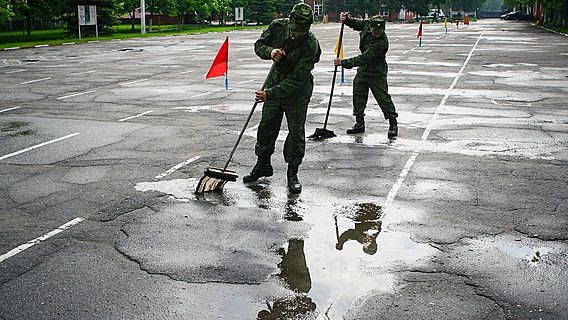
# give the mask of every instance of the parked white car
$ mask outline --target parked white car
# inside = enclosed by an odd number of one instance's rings
[[[432,18],[437,14],[436,16],[439,18],[444,18],[445,16],[445,15],[442,10],[439,11],[435,9],[431,9],[433,10],[430,10],[427,16]]]

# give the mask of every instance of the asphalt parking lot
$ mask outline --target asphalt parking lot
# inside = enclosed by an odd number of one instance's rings
[[[521,22],[483,20],[467,25],[450,25],[447,34],[442,23],[425,25],[422,46],[418,46],[417,24],[386,24],[389,41],[389,89],[399,114],[399,137],[387,140],[387,123],[374,99],[370,96],[365,134],[347,135],[344,131],[353,124],[351,89],[355,70],[344,70],[344,81],[336,84],[328,128],[339,136],[325,141],[308,141],[299,176],[304,188],[300,195],[288,194],[282,149],[287,127],[284,123],[273,160],[275,175],[254,184],[228,183],[224,191],[195,196],[193,191],[207,166],[223,166],[271,64],[256,57],[252,48],[260,30],[186,36],[152,38],[0,51],[0,319],[521,319],[564,319],[568,313],[567,264],[568,212],[568,38]],[[324,53],[313,72],[315,87],[308,113],[307,134],[322,126],[328,104],[339,23],[313,26]],[[254,146],[260,111],[258,107],[229,167],[243,177],[255,163]],[[223,78],[204,79],[216,52],[228,35],[229,39],[229,90],[225,90]],[[358,33],[345,29],[345,56],[349,57],[358,53]]]

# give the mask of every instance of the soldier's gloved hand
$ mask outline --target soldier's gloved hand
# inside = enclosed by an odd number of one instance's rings
[[[267,99],[266,94],[267,93],[263,90],[259,91],[256,91],[255,94],[255,101],[258,102],[265,102]]]
[[[345,22],[349,19],[349,15],[348,12],[341,12],[340,15],[340,22],[344,23]]]
[[[334,66],[341,66],[341,61],[343,61],[339,58],[335,58],[337,59],[334,59]]]
[[[271,59],[275,61],[279,61],[281,59],[286,55],[284,50],[277,48],[272,50],[270,56],[271,54]]]

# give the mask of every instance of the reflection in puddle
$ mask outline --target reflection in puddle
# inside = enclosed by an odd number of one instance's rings
[[[380,232],[382,223],[379,219],[382,215],[382,211],[381,207],[371,203],[366,203],[360,204],[356,203],[353,207],[344,207],[347,211],[345,215],[354,222],[354,227],[346,230],[339,234],[338,217],[334,215],[337,241],[336,246],[336,250],[342,250],[346,241],[355,240],[361,244],[363,252],[369,255],[374,255],[377,251],[377,244],[376,239]]]
[[[316,312],[316,305],[311,298],[307,295],[312,286],[309,270],[306,261],[304,250],[304,240],[296,239],[290,239],[288,243],[288,247],[279,249],[278,252],[282,259],[278,266],[281,270],[279,277],[287,284],[288,288],[294,291],[295,296],[276,300],[271,304],[267,301],[268,310],[261,310],[258,314],[257,320],[295,319],[307,319]]]
[[[283,219],[273,222],[289,236],[288,243],[275,251],[281,256],[280,274],[271,276],[278,278],[291,293],[287,297],[278,296],[265,301],[266,308],[254,311],[259,319],[312,319],[325,315],[326,319],[341,319],[351,306],[371,292],[392,292],[397,278],[390,270],[406,265],[418,266],[438,251],[427,245],[413,242],[408,234],[390,231],[383,223],[384,213],[376,198],[354,201],[329,195],[320,189],[308,189],[298,195],[288,194],[285,184],[270,183],[272,179],[265,179],[255,184],[234,183],[222,192],[205,193],[198,198],[192,193],[198,181],[194,178],[155,182],[144,182],[136,185],[136,189],[141,191],[156,190],[170,194],[175,200],[182,201],[194,200],[215,203],[232,208],[260,208],[278,213]]]
[[[541,261],[543,255],[549,254],[551,250],[548,248],[541,247],[537,248],[522,247],[506,246],[499,246],[498,249],[500,251],[511,256],[519,258],[528,262],[528,264],[534,266],[538,265]]]
[[[270,202],[270,210],[283,212],[285,220],[293,224],[307,224],[311,227],[308,231],[307,237],[292,237],[284,248],[277,250],[282,258],[279,277],[294,294],[294,298],[280,299],[267,302],[269,308],[258,313],[258,319],[313,319],[317,316],[325,315],[325,319],[341,319],[354,302],[373,291],[392,291],[396,277],[388,272],[390,266],[411,263],[434,253],[436,249],[412,242],[407,234],[382,231],[382,207],[370,201],[354,202],[328,197],[320,193],[314,194],[288,195],[280,189],[270,193],[262,188],[272,188],[266,185],[254,189],[257,196],[262,198],[269,194],[274,197]],[[262,203],[268,203],[265,198]]]

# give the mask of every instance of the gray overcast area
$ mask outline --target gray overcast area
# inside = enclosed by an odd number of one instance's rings
[[[389,89],[399,114],[399,137],[387,140],[388,124],[372,96],[368,104],[365,134],[346,135],[344,130],[352,126],[352,81],[356,70],[344,70],[344,83],[337,83],[328,126],[339,136],[323,141],[308,141],[299,176],[304,188],[300,195],[288,194],[282,149],[287,128],[284,121],[273,159],[275,175],[247,185],[240,180],[255,164],[254,145],[262,105],[258,107],[229,167],[239,173],[239,181],[227,183],[224,191],[195,195],[193,191],[207,166],[223,166],[271,65],[255,56],[252,46],[262,30],[126,40],[0,51],[0,320],[19,319],[354,319],[566,319],[568,314],[568,104],[568,38],[518,21],[483,20],[467,25],[450,25],[447,35],[443,23],[425,25],[421,48],[416,37],[418,24],[386,24],[389,41]],[[312,26],[324,52],[314,71],[315,87],[308,113],[306,134],[322,127],[328,103],[333,69],[334,48],[341,25],[334,23]],[[204,79],[216,53],[227,35],[229,39],[229,91],[224,89],[224,78]],[[358,33],[346,28],[344,40],[347,58],[358,54]]]

